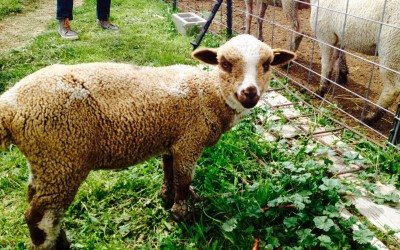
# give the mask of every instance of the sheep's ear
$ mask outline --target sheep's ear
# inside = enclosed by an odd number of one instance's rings
[[[217,49],[205,48],[200,48],[202,49],[198,49],[193,52],[192,53],[192,57],[202,62],[207,64],[216,65],[218,64],[217,53]]]
[[[273,62],[272,60],[271,65],[279,65],[286,64],[295,59],[296,58],[296,54],[293,52],[285,50],[277,49],[273,49],[274,57]]]

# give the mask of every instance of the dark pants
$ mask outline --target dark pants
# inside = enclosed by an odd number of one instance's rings
[[[67,18],[71,20],[73,19],[73,0],[57,0],[57,9],[56,18],[60,20],[60,19],[64,19]],[[97,19],[104,21],[108,21],[109,19],[110,12],[111,0],[97,0],[97,9],[96,15],[97,13]]]

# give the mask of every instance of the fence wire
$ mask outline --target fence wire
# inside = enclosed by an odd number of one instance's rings
[[[386,141],[395,134],[400,134],[396,129],[399,118],[395,114],[399,100],[400,84],[400,0],[364,0],[360,1],[342,0],[252,0],[233,0],[233,30],[235,34],[246,33],[246,14],[253,19],[250,24],[250,33],[274,47],[290,49],[297,36],[302,39],[297,51],[298,56],[295,62],[288,68],[276,68],[276,73],[288,78],[288,83],[302,93],[306,93],[315,99],[316,105],[328,105],[335,108],[334,114],[349,126],[357,129],[361,127],[365,129],[368,138],[379,142]],[[217,1],[211,0],[177,0],[177,7],[180,12],[194,12],[207,19],[207,15]],[[209,29],[212,34],[223,37],[226,29],[226,5],[225,0]],[[338,83],[340,77],[339,68],[345,69],[346,64],[340,64],[341,54],[347,63],[348,71],[348,83]],[[374,122],[367,124],[365,118],[376,111],[383,115]],[[328,85],[325,96],[321,94],[320,83],[324,79]],[[264,17],[260,17],[261,1],[267,4],[267,10]],[[246,3],[252,3],[253,9],[251,14],[246,7]],[[262,22],[262,38],[257,29]],[[336,66],[328,71],[331,65]]]

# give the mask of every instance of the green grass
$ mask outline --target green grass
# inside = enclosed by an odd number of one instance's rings
[[[4,17],[12,15],[18,13],[23,13],[31,10],[37,7],[38,5],[37,0],[1,0],[0,3],[0,20],[4,19]]]
[[[92,172],[82,185],[73,203],[66,213],[63,224],[74,249],[250,249],[257,238],[261,249],[297,249],[314,248],[337,249],[367,249],[371,247],[365,242],[373,235],[366,225],[362,226],[360,232],[354,234],[350,228],[355,219],[345,221],[339,217],[338,209],[350,206],[342,197],[343,193],[350,191],[356,192],[352,186],[348,186],[326,176],[326,171],[332,169],[332,162],[326,157],[334,153],[331,149],[316,144],[308,137],[301,138],[298,144],[292,146],[285,138],[274,142],[264,141],[253,124],[258,122],[258,115],[272,114],[269,109],[255,109],[253,114],[223,136],[218,144],[206,150],[198,163],[193,186],[198,195],[205,199],[195,204],[196,223],[175,223],[169,211],[165,209],[158,193],[161,185],[162,175],[160,160],[156,158],[124,170]],[[51,23],[46,31],[26,47],[0,55],[0,92],[14,84],[23,77],[45,66],[56,63],[74,64],[83,62],[106,61],[126,62],[140,65],[157,66],[180,63],[187,64],[196,63],[189,57],[192,49],[190,43],[195,37],[183,37],[175,32],[171,19],[171,6],[157,0],[113,1],[111,13],[112,21],[122,29],[118,34],[104,31],[95,26],[95,0],[87,0],[83,6],[75,9],[72,25],[81,38],[77,41],[63,41],[56,32],[57,22]],[[29,175],[25,159],[16,147],[0,153],[0,249],[27,249],[29,231],[22,216],[27,208],[26,194],[26,183]],[[396,160],[394,154],[374,148],[375,160],[380,162],[390,159]],[[269,131],[283,124],[283,118],[281,123],[261,123],[262,129]],[[217,46],[221,41],[211,35],[203,39],[206,44]],[[361,147],[367,151],[369,145]]]

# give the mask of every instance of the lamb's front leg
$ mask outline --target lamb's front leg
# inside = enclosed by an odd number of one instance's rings
[[[329,81],[332,77],[332,70],[334,62],[334,60],[335,62],[337,57],[334,58],[334,51],[333,47],[326,44],[320,43],[321,55],[321,76],[320,85],[318,90],[317,92],[322,98],[328,91]]]
[[[290,50],[294,52],[296,52],[298,49],[301,42],[303,38],[303,36],[301,28],[301,22],[298,10],[297,9],[295,14],[292,13],[290,17],[292,24],[293,22],[293,27],[296,32],[298,32],[299,33],[294,33],[294,42],[292,39],[290,45]],[[293,16],[294,15],[296,16]]]
[[[189,189],[194,175],[195,167],[197,161],[201,154],[202,150],[195,148],[193,145],[191,146],[186,145],[174,150],[173,155],[173,183],[175,192],[174,203],[171,210],[173,216],[176,221],[185,221],[190,222],[194,219],[191,212],[193,208],[190,208],[189,201],[190,190]]]

